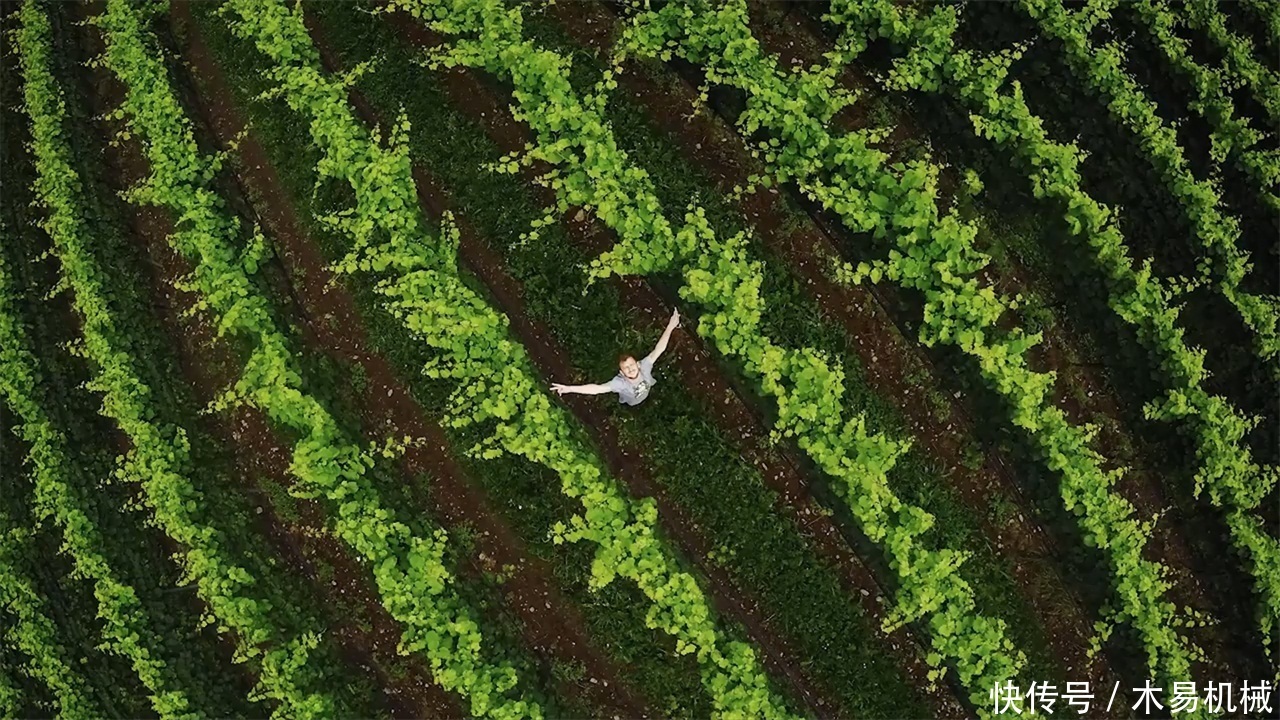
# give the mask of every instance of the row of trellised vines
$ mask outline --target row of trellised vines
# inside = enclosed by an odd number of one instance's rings
[[[369,132],[348,108],[344,81],[326,76],[300,16],[279,1],[231,0],[227,7],[237,15],[232,28],[276,63],[269,75],[291,107],[307,118],[314,142],[324,154],[318,168],[320,176],[348,183],[355,194],[355,206],[325,219],[354,240],[351,252],[335,268],[341,273],[372,273],[389,310],[416,336],[439,354],[426,369],[428,376],[453,379],[458,385],[449,402],[448,424],[459,426],[495,421],[494,434],[472,451],[489,458],[505,451],[544,465],[559,474],[563,493],[582,502],[584,512],[552,528],[555,543],[587,540],[599,545],[592,567],[592,587],[602,587],[619,576],[635,582],[652,603],[645,622],[675,638],[679,654],[695,653],[718,716],[784,718],[790,715],[771,692],[753,648],[727,639],[716,626],[708,600],[692,575],[682,571],[658,534],[656,505],[650,500],[632,501],[603,469],[595,454],[580,440],[565,411],[549,401],[523,348],[510,337],[507,319],[466,286],[457,267],[457,233],[447,219],[441,233],[430,232],[419,208],[404,136],[407,120],[398,121],[385,145],[378,134]]]
[[[201,496],[188,478],[189,446],[184,430],[157,422],[148,389],[138,376],[127,338],[111,317],[110,307],[101,294],[105,276],[86,253],[92,239],[81,214],[81,182],[69,163],[69,151],[64,139],[65,101],[49,72],[49,22],[31,0],[22,9],[23,28],[18,37],[23,56],[27,110],[32,116],[32,131],[37,173],[36,194],[47,215],[43,225],[59,253],[65,278],[76,287],[76,308],[82,320],[83,352],[96,368],[90,388],[105,395],[101,410],[118,424],[133,445],[115,470],[119,478],[140,483],[145,501],[160,528],[183,547],[182,567],[220,626],[236,632],[241,659],[259,659],[262,669],[261,693],[291,707],[333,707],[323,695],[302,692],[298,670],[313,637],[284,638],[266,603],[245,594],[256,580],[223,550],[228,543],[201,513]],[[134,666],[147,686],[159,682],[161,666],[140,646],[147,636],[128,592],[119,592],[108,607],[114,628],[123,634]],[[36,469],[37,488],[55,507],[60,520],[75,520],[69,500],[54,485],[62,468],[42,462]],[[156,697],[170,713],[180,711],[184,697]],[[29,392],[32,376],[13,377],[13,392]],[[61,438],[47,435],[31,450],[48,452]],[[39,420],[31,405],[19,406],[24,421]],[[18,345],[6,342],[6,360],[20,359]],[[110,582],[104,568],[91,568],[101,582]],[[81,525],[76,532],[91,533],[92,528]],[[9,364],[5,369],[17,373],[20,366]],[[18,327],[9,332],[17,342]],[[74,547],[84,544],[67,537]],[[28,425],[35,433],[41,427]]]
[[[1017,302],[979,285],[975,275],[990,259],[974,247],[976,228],[938,210],[937,167],[925,162],[892,163],[884,153],[870,147],[884,131],[859,131],[837,136],[825,123],[846,101],[827,90],[834,66],[860,49],[854,36],[845,36],[831,55],[831,67],[783,72],[750,33],[745,2],[733,1],[713,6],[703,2],[675,4],[637,14],[619,45],[618,56],[667,59],[675,55],[702,66],[709,83],[729,85],[746,92],[746,108],[736,122],[745,136],[769,135],[757,151],[778,181],[795,181],[809,198],[839,215],[849,228],[893,243],[888,259],[842,267],[841,274],[848,281],[888,279],[922,294],[925,302],[921,339],[925,344],[950,343],[974,359],[991,388],[1005,398],[1014,424],[1026,432],[1050,469],[1061,476],[1060,492],[1066,507],[1076,515],[1084,540],[1104,554],[1116,583],[1107,613],[1111,620],[1128,623],[1143,641],[1153,675],[1171,681],[1189,681],[1192,663],[1203,654],[1178,631],[1189,622],[1165,596],[1170,587],[1167,568],[1143,557],[1152,523],[1138,520],[1131,504],[1112,489],[1124,469],[1104,470],[1105,461],[1090,445],[1097,428],[1073,426],[1050,398],[1055,375],[1030,370],[1025,353],[1040,339],[1017,329],[1001,332],[996,324]],[[631,264],[643,269],[672,251],[624,242],[600,260],[602,273]],[[1110,623],[1100,623],[1100,639],[1110,636]]]
[[[288,637],[272,613],[267,601],[248,594],[256,579],[226,552],[226,538],[203,517],[201,495],[190,482],[190,444],[183,429],[159,421],[149,390],[137,373],[137,359],[130,354],[131,339],[115,320],[104,293],[106,278],[89,251],[93,238],[82,216],[81,180],[69,162],[70,152],[65,143],[65,108],[62,95],[47,73],[37,72],[36,64],[48,63],[48,26],[33,1],[23,6],[23,44],[27,107],[32,116],[37,175],[35,194],[48,215],[43,224],[56,249],[82,323],[82,352],[92,363],[95,372],[89,388],[104,395],[102,412],[116,422],[133,446],[115,470],[118,478],[139,483],[157,526],[182,546],[181,566],[220,627],[236,633],[239,658],[257,660],[261,668],[260,694],[275,699],[297,716],[306,716],[305,708],[326,713],[334,708],[327,695],[307,689],[317,676],[308,672],[304,657],[317,640],[312,634]]]
[[[241,225],[210,185],[223,160],[200,155],[191,125],[170,83],[158,43],[146,28],[147,10],[128,0],[109,0],[106,13],[93,21],[103,30],[107,46],[102,62],[120,78],[127,92],[117,115],[127,119],[130,133],[140,140],[152,174],[127,194],[131,202],[168,208],[179,221],[168,241],[195,268],[183,285],[202,296],[200,307],[216,318],[218,333],[241,338],[251,350],[242,376],[214,405],[220,409],[247,403],[301,436],[293,449],[291,471],[298,481],[291,491],[301,497],[328,499],[335,534],[357,551],[372,571],[383,607],[403,626],[401,653],[425,652],[437,683],[466,697],[473,715],[499,718],[542,717],[538,705],[510,695],[517,684],[516,671],[507,664],[494,665],[481,656],[482,634],[470,611],[452,587],[452,578],[442,559],[447,538],[441,529],[429,537],[417,536],[387,508],[366,476],[378,453],[394,458],[402,443],[393,440],[380,449],[366,449],[349,442],[335,419],[316,398],[304,392],[300,366],[273,317],[269,302],[252,280],[266,243],[257,233],[242,252],[235,248]],[[334,714],[333,702],[324,695],[301,696],[299,689],[321,679],[306,663],[306,643],[291,643],[297,656],[262,673],[263,681],[284,685],[274,693],[288,716],[328,717]]]
[[[1110,304],[1119,317],[1134,326],[1158,366],[1168,393],[1145,409],[1149,417],[1180,423],[1196,446],[1198,466],[1195,481],[1197,494],[1206,491],[1211,504],[1224,510],[1234,543],[1251,560],[1257,589],[1262,601],[1260,625],[1266,639],[1280,615],[1280,544],[1267,536],[1258,520],[1250,515],[1276,483],[1276,468],[1254,463],[1245,438],[1258,420],[1241,416],[1225,399],[1206,392],[1202,350],[1189,348],[1177,320],[1173,291],[1129,257],[1113,212],[1084,192],[1078,166],[1084,155],[1075,145],[1052,142],[1039,119],[1028,108],[1016,83],[1005,88],[1009,55],[981,57],[954,46],[957,17],[947,8],[926,15],[906,16],[899,6],[877,0],[836,0],[829,18],[849,32],[885,38],[911,49],[889,74],[892,87],[952,93],[970,110],[975,133],[1009,149],[1025,163],[1035,196],[1059,200],[1072,233],[1085,239],[1111,293]]]
[[[554,167],[547,177],[556,192],[559,213],[573,206],[589,206],[600,220],[619,234],[622,242],[593,267],[594,276],[680,271],[685,279],[681,294],[704,310],[697,330],[727,357],[734,358],[777,404],[776,435],[791,437],[836,481],[836,488],[869,538],[885,551],[899,587],[897,601],[885,624],[888,631],[910,622],[923,621],[933,645],[927,659],[936,678],[945,662],[953,665],[976,705],[995,683],[1018,675],[1025,658],[1007,639],[1003,622],[975,614],[973,592],[957,571],[966,556],[950,549],[931,550],[919,541],[935,522],[927,512],[903,502],[891,489],[886,476],[908,444],[867,431],[863,416],[845,411],[842,371],[811,349],[788,350],[762,334],[761,266],[750,257],[744,237],[717,239],[700,208],[690,207],[679,230],[665,219],[648,173],[634,164],[619,147],[603,115],[606,92],[580,97],[570,86],[568,60],[524,37],[521,10],[488,0],[393,0],[392,5],[409,11],[454,38],[450,49],[434,59],[439,65],[458,63],[485,69],[514,84],[515,116],[532,127],[538,142],[523,158],[509,157],[501,166],[512,173],[523,163],[546,161]],[[603,82],[605,92],[617,86],[609,73]]]

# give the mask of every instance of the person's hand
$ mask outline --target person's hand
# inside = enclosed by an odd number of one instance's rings
[[[569,386],[563,384],[557,383],[553,383],[551,386],[552,391],[558,395],[562,395],[569,391]]]
[[[678,309],[675,309],[669,321],[668,326],[670,328],[680,327],[680,315]]]

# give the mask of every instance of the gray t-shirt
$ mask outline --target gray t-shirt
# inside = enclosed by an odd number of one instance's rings
[[[627,378],[619,372],[608,384],[609,389],[617,393],[621,402],[633,406],[638,405],[646,399],[652,387],[656,382],[652,374],[653,361],[646,359],[639,360],[638,364],[640,371],[639,375],[634,381]]]

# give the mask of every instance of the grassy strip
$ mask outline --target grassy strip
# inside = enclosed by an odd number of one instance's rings
[[[463,455],[458,461],[480,482],[505,519],[534,553],[549,560],[561,589],[582,608],[590,633],[631,671],[634,683],[666,713],[679,717],[706,717],[709,713],[708,698],[698,690],[697,669],[691,657],[674,655],[672,642],[659,639],[645,628],[645,600],[633,586],[617,583],[594,590],[589,587],[591,549],[579,544],[554,545],[549,538],[551,526],[572,516],[574,501],[557,491],[554,473],[523,459],[506,456],[485,460]],[[292,111],[280,100],[262,97],[271,86],[262,73],[269,65],[259,54],[243,52],[243,43],[234,37],[212,3],[196,3],[191,9],[203,37],[218,61],[298,209],[298,217],[332,262],[344,257],[347,240],[315,219],[349,203],[349,193],[333,184],[317,184],[316,166],[320,156],[304,128],[294,121]],[[374,346],[400,370],[420,404],[438,422],[442,419],[450,389],[446,383],[423,376],[420,371],[431,355],[410,337],[399,321],[384,309],[370,282],[353,276],[345,281],[354,293]],[[488,434],[480,429],[443,426],[454,447],[472,447]],[[323,3],[315,8],[320,17],[352,10],[342,3]],[[365,27],[376,20],[361,15]],[[561,668],[562,673],[572,674],[572,668]]]

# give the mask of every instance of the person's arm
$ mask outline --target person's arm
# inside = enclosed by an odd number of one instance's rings
[[[614,390],[607,384],[566,385],[557,383],[553,383],[551,387],[552,391],[558,395],[569,394],[576,394],[595,395],[607,393]]]
[[[667,348],[669,343],[670,337],[675,328],[680,325],[680,316],[677,308],[673,313],[665,330],[654,348],[644,359],[651,364],[656,361]]]

